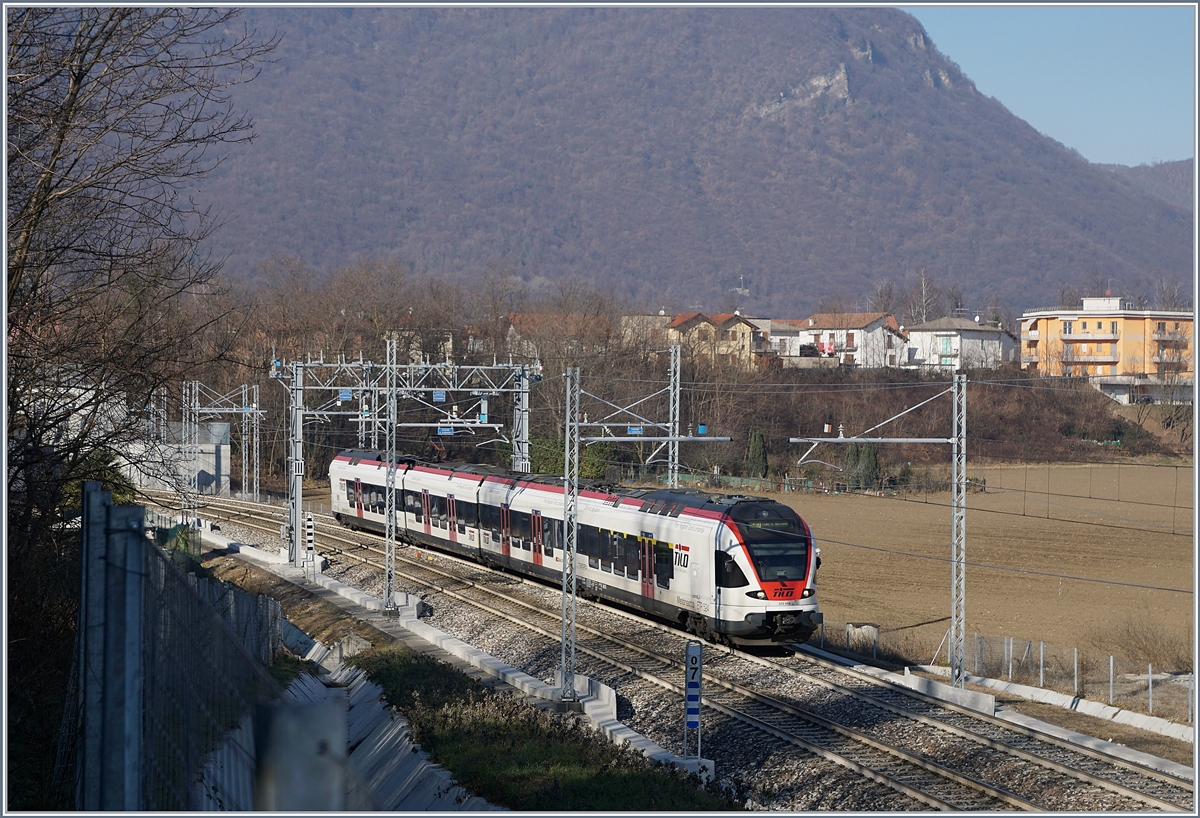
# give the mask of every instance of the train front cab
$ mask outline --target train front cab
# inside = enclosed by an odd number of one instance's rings
[[[714,565],[714,577],[720,622],[718,626],[731,641],[743,644],[775,643],[808,640],[824,619],[818,607],[816,584],[816,551],[808,525],[789,507],[776,503],[739,503],[731,508],[720,530]]]

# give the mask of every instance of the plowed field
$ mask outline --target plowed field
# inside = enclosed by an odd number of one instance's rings
[[[1118,631],[1134,619],[1191,634],[1194,578],[1193,475],[1191,467],[1043,466],[967,469],[972,480],[986,479],[986,490],[968,493],[966,525],[967,631],[1078,646],[1106,631]],[[822,549],[823,565],[819,575],[821,607],[830,621],[878,624],[885,631],[906,631],[936,646],[948,627],[951,605],[951,497],[948,492],[899,498],[838,494],[775,494],[807,519]]]

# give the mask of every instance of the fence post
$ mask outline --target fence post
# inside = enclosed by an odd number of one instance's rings
[[[1152,716],[1153,710],[1153,691],[1152,668],[1152,664],[1148,664],[1148,698],[1149,712]]]
[[[139,506],[109,506],[107,532],[108,548],[106,596],[105,731],[105,776],[103,800],[109,804],[101,809],[139,810],[141,803],[142,698],[144,682],[144,667],[142,651],[143,577],[145,573],[144,509]]]
[[[142,628],[145,564],[144,509],[139,506],[112,506],[110,492],[101,491],[101,483],[90,481],[84,484],[80,625],[81,639],[79,674],[82,732],[79,750],[77,803],[82,810],[136,811],[141,809],[142,703],[144,676]]]
[[[1189,675],[1188,686],[1187,722],[1190,724],[1192,721],[1192,700],[1194,692],[1194,677],[1195,675],[1194,671]]]
[[[1078,674],[1078,649],[1077,646],[1074,650],[1074,694],[1077,698],[1079,693]]]
[[[1044,687],[1044,641],[1039,641],[1039,687]]]
[[[1112,706],[1114,697],[1113,695],[1114,675],[1114,660],[1113,655],[1110,655],[1110,689],[1109,702]]]
[[[1014,637],[1008,637],[1008,677],[1011,682],[1013,675],[1013,664],[1014,642]]]

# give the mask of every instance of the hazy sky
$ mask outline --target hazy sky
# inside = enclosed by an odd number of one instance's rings
[[[909,6],[901,7],[920,21],[941,53],[957,63],[981,93],[991,96],[1042,133],[1077,151],[1091,162],[1133,165],[1190,158],[1194,152],[1195,112],[1195,6],[1164,6],[1093,7]]]

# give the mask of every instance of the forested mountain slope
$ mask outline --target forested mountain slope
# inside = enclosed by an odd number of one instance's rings
[[[270,255],[294,255],[325,271],[359,257],[400,258],[424,271],[453,276],[507,269],[535,284],[574,275],[653,307],[717,309],[739,306],[756,315],[801,316],[832,294],[857,300],[883,277],[908,287],[923,268],[940,283],[959,286],[973,305],[993,300],[1016,307],[1053,302],[1062,282],[1112,277],[1132,288],[1162,275],[1190,280],[1192,245],[1191,212],[1153,196],[1041,134],[976,88],[933,44],[913,17],[890,9],[552,9],[258,8],[244,17],[262,33],[283,32],[276,63],[238,93],[238,104],[257,118],[258,140],[238,149],[197,195],[220,208],[229,220],[212,245],[234,276],[248,276]]]

